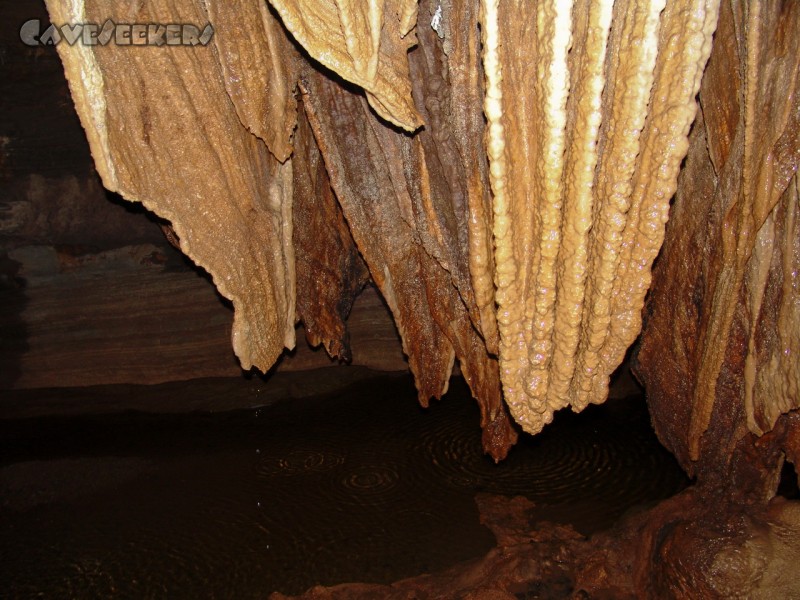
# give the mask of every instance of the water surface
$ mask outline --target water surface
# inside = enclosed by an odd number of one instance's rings
[[[657,444],[642,399],[631,398],[591,407],[579,415],[563,413],[538,437],[523,436],[506,461],[497,466],[481,452],[478,410],[461,379],[453,379],[449,394],[426,410],[419,408],[410,376],[383,376],[354,384],[343,392],[244,410],[163,414],[139,412],[0,419],[0,558],[3,564],[0,586],[12,598],[143,598],[147,597],[264,598],[270,592],[298,593],[313,585],[360,581],[387,583],[404,577],[442,570],[458,562],[484,555],[495,539],[480,523],[473,496],[478,492],[526,496],[539,506],[542,519],[570,523],[586,534],[609,526],[625,512],[671,495],[687,483],[672,457]],[[104,395],[93,402],[114,404],[115,387],[85,392]],[[187,394],[219,393],[211,382],[203,387],[186,384]],[[227,382],[225,394],[236,394],[236,386]],[[242,393],[252,394],[252,387],[242,383]]]

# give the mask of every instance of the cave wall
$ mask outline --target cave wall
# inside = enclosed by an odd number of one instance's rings
[[[637,4],[494,3],[377,2],[361,8],[334,2],[223,5],[182,0],[126,8],[101,2],[80,5],[48,4],[53,21],[214,21],[216,29],[209,48],[146,48],[58,46],[103,184],[169,219],[184,251],[211,274],[219,291],[234,304],[233,347],[244,368],[269,369],[283,348],[293,348],[295,318],[311,323],[311,341],[346,357],[346,332],[341,315],[369,273],[392,312],[423,404],[443,394],[456,359],[481,407],[485,447],[498,459],[515,440],[503,399],[522,428],[537,433],[561,406],[581,407],[606,399],[608,380],[639,330],[639,312],[649,281],[649,267],[660,245],[666,211],[695,109],[694,100],[716,22],[715,3]],[[310,219],[309,193],[328,219]],[[477,143],[486,130],[486,152]],[[332,239],[331,248],[313,241]]]
[[[723,4],[715,44],[699,97],[701,109],[691,137],[689,154],[679,180],[662,255],[654,271],[637,369],[647,389],[655,426],[664,444],[677,456],[685,469],[706,485],[724,488],[743,497],[767,499],[774,495],[784,456],[796,464],[800,439],[798,431],[800,318],[798,194],[797,173],[800,149],[800,4]]]
[[[700,436],[708,429],[718,387],[725,395],[744,389],[747,426],[759,436],[796,404],[796,361],[780,359],[794,346],[792,285],[777,296],[779,274],[769,278],[770,244],[786,248],[795,238],[792,195],[780,205],[787,230],[767,219],[797,168],[796,109],[794,53],[798,27],[791,5],[752,6],[711,0],[537,2],[384,0],[359,6],[333,0],[261,3],[171,0],[124,7],[102,0],[73,4],[50,0],[47,7],[54,22],[214,22],[215,31],[207,47],[57,46],[103,185],[169,219],[183,251],[211,274],[217,288],[233,305],[232,347],[244,368],[269,369],[283,350],[295,347],[295,321],[304,321],[309,341],[344,359],[350,354],[345,316],[362,286],[371,278],[390,309],[423,404],[443,394],[456,360],[481,408],[485,448],[500,459],[516,437],[505,408],[526,431],[536,434],[562,406],[577,410],[607,398],[609,378],[642,328],[642,310],[683,160],[691,147],[709,157],[689,155],[682,182],[720,177],[712,183],[732,208],[709,208],[710,233],[690,243],[711,253],[705,274],[687,270],[680,241],[696,225],[675,220],[651,298],[652,329],[667,337],[677,303],[660,299],[661,289],[684,276],[709,287],[692,298],[704,308],[694,331],[700,349],[681,382],[696,380],[682,411],[690,411],[686,461],[700,458]],[[646,365],[653,343],[646,330],[640,367],[655,396],[669,389]],[[736,327],[749,331],[743,365],[724,353]],[[786,302],[771,317],[776,335],[757,335],[763,301]],[[741,306],[759,315],[750,326],[733,317]],[[742,382],[725,380],[726,372],[747,374]],[[747,272],[747,303],[737,299]],[[721,6],[723,30],[713,42]],[[768,157],[752,147],[778,148]],[[712,46],[719,48],[707,72]]]

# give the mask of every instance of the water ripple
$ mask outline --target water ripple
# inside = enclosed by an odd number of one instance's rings
[[[449,395],[426,410],[419,409],[411,379],[365,381],[335,398],[315,398],[247,411],[209,415],[112,416],[14,424],[12,454],[20,459],[0,471],[0,492],[9,499],[3,505],[14,517],[0,519],[0,555],[5,560],[0,586],[11,597],[217,597],[262,598],[274,590],[296,594],[315,584],[331,585],[347,581],[389,582],[424,572],[434,572],[486,553],[494,540],[480,524],[473,496],[479,492],[526,496],[537,504],[538,518],[571,523],[587,532],[609,525],[629,508],[669,496],[687,483],[673,459],[658,445],[640,401],[628,401],[609,407],[590,407],[584,415],[561,414],[537,437],[524,436],[499,466],[481,452],[477,410],[463,382],[453,381]],[[91,482],[100,464],[108,485],[76,485],[70,482]]]

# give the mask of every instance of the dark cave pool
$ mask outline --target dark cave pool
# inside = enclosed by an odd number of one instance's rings
[[[384,375],[356,382],[344,391],[243,410],[166,413],[135,411],[0,418],[0,591],[7,598],[266,598],[270,592],[299,593],[313,585],[359,581],[383,583],[444,568],[485,554],[495,544],[492,534],[480,524],[474,498],[478,492],[525,496],[538,505],[542,520],[569,523],[586,535],[612,525],[623,513],[673,495],[689,483],[673,459],[656,441],[642,397],[611,400],[577,415],[563,411],[539,437],[522,436],[506,461],[497,465],[481,453],[478,410],[462,379],[454,378],[446,397],[421,410],[410,376]],[[131,388],[110,386],[81,392],[86,406],[115,402],[114,394],[130,396]],[[237,394],[237,384],[209,382],[183,386],[189,395]],[[181,393],[181,386],[171,386],[170,394]]]

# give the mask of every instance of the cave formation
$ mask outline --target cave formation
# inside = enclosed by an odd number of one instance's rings
[[[549,0],[374,0],[362,3],[334,0],[247,2],[168,0],[138,3],[46,1],[52,22],[212,22],[215,32],[209,48],[58,45],[73,98],[104,186],[168,219],[184,252],[207,271],[235,309],[232,344],[243,368],[269,369],[284,350],[295,346],[295,322],[303,321],[309,343],[345,360],[350,354],[346,319],[358,291],[372,280],[391,310],[422,404],[445,393],[455,361],[481,408],[484,450],[501,461],[517,438],[512,420],[534,435],[564,406],[576,411],[607,398],[609,378],[639,335],[633,358],[659,438],[696,482],[689,490],[581,547],[571,539],[578,583],[590,593],[659,597],[784,597],[797,592],[799,508],[774,496],[783,463],[800,459],[800,223],[797,172],[800,150],[800,2]],[[509,583],[485,569],[484,579],[509,594]],[[528,538],[509,545],[508,553],[528,551]]]

